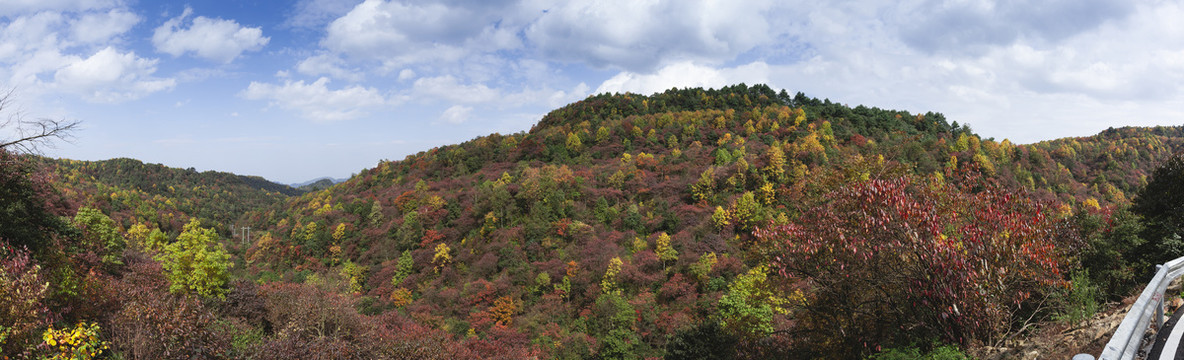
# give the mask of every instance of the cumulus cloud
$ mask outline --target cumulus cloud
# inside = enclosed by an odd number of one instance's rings
[[[108,46],[86,59],[79,59],[54,73],[55,84],[64,90],[80,93],[87,101],[112,103],[141,98],[148,94],[173,88],[176,83],[174,79],[163,79],[152,77],[156,69],[157,60],[139,58],[132,52],[122,53]]]
[[[11,21],[0,26],[0,76],[7,76],[6,83],[35,94],[53,91],[78,94],[88,102],[114,103],[141,98],[149,94],[172,89],[176,83],[175,79],[156,77],[157,59],[139,57],[134,52],[121,50],[112,45],[122,42],[122,37],[141,19],[132,12],[114,2],[92,1],[78,1],[70,2],[49,0],[37,3],[9,2],[0,5],[0,11],[38,11],[10,17]]]
[[[368,0],[355,6],[348,12],[329,23],[325,30],[326,34],[320,43],[324,48],[354,61],[381,63],[383,72],[394,72],[408,65],[429,63],[436,66],[464,61],[469,57],[496,51],[517,49],[523,46],[518,34],[526,22],[522,4],[501,1],[462,3],[453,1],[435,2]]]
[[[0,2],[0,16],[6,16],[16,14],[29,13],[33,13],[45,11],[83,11],[95,9],[106,9],[120,5],[124,2],[120,0],[6,0]]]
[[[413,85],[413,91],[419,95],[430,98],[442,99],[450,102],[459,103],[481,103],[490,102],[496,100],[499,96],[498,92],[482,84],[467,85],[461,84],[457,78],[448,75],[439,77],[423,78],[417,79]]]
[[[297,65],[296,70],[302,74],[314,76],[323,75],[328,75],[339,79],[343,79],[351,81],[359,81],[363,79],[361,70],[350,67],[341,58],[334,54],[321,53],[304,59]]]
[[[924,1],[915,8],[905,7],[900,8],[902,15],[892,20],[898,20],[902,40],[909,45],[928,53],[943,51],[954,52],[979,51],[988,46],[1006,46],[1022,40],[1055,42],[1094,28],[1109,20],[1124,18],[1134,10],[1134,3],[1128,0],[1049,0],[1036,3],[1013,1],[970,2],[943,0]],[[909,16],[924,11],[930,15],[922,17]]]
[[[756,62],[733,68],[721,68],[699,65],[689,62],[680,62],[663,67],[654,73],[644,74],[629,72],[621,72],[605,81],[597,88],[596,93],[620,93],[629,92],[648,95],[674,88],[698,87],[711,88],[717,88],[741,82],[752,84],[769,82],[769,66],[762,62]]]
[[[106,12],[96,13],[88,13],[81,16],[71,27],[71,34],[72,38],[81,43],[101,43],[128,31],[136,24],[140,22],[140,17],[126,9],[116,8]]]
[[[213,19],[200,16],[193,19],[188,28],[184,28],[186,18],[192,15],[192,9],[186,8],[182,15],[168,20],[155,30],[152,40],[158,51],[170,54],[176,57],[191,52],[200,57],[223,63],[229,63],[246,51],[254,51],[260,49],[269,42],[270,38],[263,36],[261,28],[257,27],[252,28],[241,26],[235,20]]]
[[[300,28],[314,28],[323,26],[327,24],[331,21],[347,13],[356,5],[354,1],[332,0],[298,0],[294,6],[290,14],[286,17],[285,24],[289,26]]]
[[[368,115],[370,110],[390,104],[377,89],[354,85],[335,90],[328,89],[329,78],[322,77],[311,83],[287,80],[281,85],[257,82],[251,82],[247,89],[239,93],[241,97],[253,100],[268,100],[271,105],[294,111],[304,118],[318,122],[333,122],[353,119]]]
[[[438,119],[442,122],[453,124],[460,124],[470,119],[473,108],[468,106],[455,105],[446,109]]]
[[[526,37],[547,57],[568,62],[584,62],[597,67],[616,67],[631,71],[647,71],[668,63],[691,60],[715,64],[723,63],[757,46],[769,43],[773,38],[766,15],[772,4],[768,1],[752,1],[740,6],[730,1],[612,1],[608,2],[587,0],[567,2],[550,9],[525,30]]]

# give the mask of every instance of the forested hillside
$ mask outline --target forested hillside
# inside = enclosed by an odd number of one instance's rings
[[[601,94],[552,111],[528,132],[485,136],[379,164],[327,189],[304,193],[257,178],[168,168],[127,159],[93,162],[40,159],[0,152],[0,300],[22,305],[0,312],[0,350],[17,359],[88,347],[127,358],[511,358],[850,358],[934,351],[975,353],[1027,334],[1030,324],[1086,318],[1102,302],[1128,295],[1152,265],[1184,251],[1184,244],[1139,191],[1173,176],[1160,166],[1184,146],[1184,127],[1111,129],[1094,136],[1020,145],[983,137],[941,115],[845,105],[742,83],[721,89],[675,89],[654,95]],[[253,227],[251,243],[229,240],[223,229],[230,224]]]
[[[140,223],[178,233],[190,217],[198,217],[223,230],[247,212],[281,203],[291,196],[300,195],[302,191],[257,177],[212,171],[198,172],[192,169],[176,169],[157,164],[148,164],[132,159],[121,158],[102,161],[88,161],[43,159],[44,166],[54,174],[54,180],[65,197],[76,202],[74,207],[85,206],[97,208],[118,221],[125,227]]]
[[[739,344],[757,358],[770,334],[794,329],[795,309],[784,290],[805,286],[800,278],[773,271],[779,249],[766,247],[752,230],[772,224],[790,225],[813,221],[809,213],[840,189],[873,180],[952,181],[954,189],[987,182],[1001,190],[1039,201],[1025,206],[1059,219],[1112,206],[1125,207],[1151,171],[1182,145],[1181,127],[1112,129],[1096,136],[1023,145],[983,138],[935,113],[917,114],[861,106],[852,107],[755,86],[740,85],[717,90],[673,90],[653,95],[599,95],[553,111],[528,133],[487,136],[384,163],[326,191],[306,194],[283,209],[252,217],[254,226],[270,231],[247,254],[251,270],[267,281],[301,281],[318,272],[344,273],[368,314],[395,311],[461,338],[497,338],[509,330],[531,339],[531,346],[551,356],[662,356],[709,336],[709,343]],[[1082,248],[1078,236],[1068,236],[1052,270],[1066,280]],[[975,339],[947,336],[942,341],[972,345],[996,338],[993,327]],[[785,352],[803,346],[785,339]],[[766,276],[785,276],[776,286]]]

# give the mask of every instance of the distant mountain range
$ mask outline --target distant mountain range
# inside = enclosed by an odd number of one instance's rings
[[[323,177],[298,183],[287,184],[288,186],[304,191],[316,191],[323,190],[331,186],[349,180],[346,178],[342,178]]]

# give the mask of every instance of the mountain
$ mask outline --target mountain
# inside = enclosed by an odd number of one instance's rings
[[[290,187],[306,192],[323,190],[333,185],[346,181],[348,179],[342,179],[327,177],[323,177],[299,183],[289,184]]]
[[[249,215],[261,235],[248,251],[248,272],[261,281],[300,282],[317,273],[342,273],[353,292],[361,294],[363,314],[399,313],[459,338],[494,339],[525,337],[541,352],[556,357],[610,356],[619,352],[645,357],[661,356],[703,339],[738,345],[760,358],[764,343],[714,326],[737,314],[732,299],[766,269],[771,259],[752,230],[765,224],[799,223],[837,189],[873,179],[912,177],[957,180],[966,169],[1003,188],[1040,201],[1061,214],[1125,206],[1157,165],[1184,146],[1184,127],[1114,128],[1097,135],[1022,145],[982,138],[938,113],[919,114],[861,106],[852,107],[760,86],[739,85],[717,89],[674,89],[653,95],[601,94],[550,112],[527,133],[485,135],[457,145],[438,147],[367,170],[337,185]],[[789,314],[767,314],[770,327],[789,328],[794,322]],[[751,304],[742,311],[771,311]],[[778,351],[803,351],[800,343]]]
[[[103,161],[83,161],[63,159],[41,159],[42,164],[55,175],[55,181],[65,197],[75,203],[74,207],[87,206],[96,208],[111,216],[127,228],[136,223],[149,224],[167,231],[178,232],[190,217],[196,217],[220,228],[231,224],[250,211],[277,205],[303,192],[289,186],[275,183],[257,176],[246,176],[214,171],[197,172],[193,169],[170,168],[160,164],[151,164],[132,159],[119,158]]]
[[[379,164],[335,185],[311,191],[228,173],[171,168],[130,159],[99,161],[58,160],[0,153],[0,285],[0,296],[20,306],[0,311],[1,357],[45,356],[44,340],[68,335],[52,326],[73,325],[96,348],[106,346],[121,357],[330,358],[864,358],[876,354],[965,352],[983,358],[994,344],[1031,335],[1016,329],[1053,328],[1088,317],[1100,303],[1127,296],[1150,266],[1179,251],[1179,239],[1157,239],[1146,230],[1160,214],[1134,214],[1126,208],[1147,199],[1147,183],[1163,184],[1161,164],[1184,148],[1184,127],[1117,128],[1092,136],[1019,144],[982,137],[942,116],[843,104],[743,84],[717,89],[675,89],[651,95],[602,94],[553,110],[528,132],[488,135]],[[250,227],[249,236],[224,229]]]

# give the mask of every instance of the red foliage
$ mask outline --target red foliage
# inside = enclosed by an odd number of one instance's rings
[[[444,236],[438,231],[434,229],[430,229],[425,231],[419,246],[425,248],[431,248],[444,239]]]
[[[113,347],[130,359],[197,358],[215,358],[224,353],[229,341],[210,329],[215,319],[214,314],[195,298],[174,295],[167,292],[168,282],[163,276],[163,270],[157,262],[144,259],[128,264],[129,271],[120,281],[111,283],[122,296],[123,306],[102,327],[111,331]]]
[[[975,179],[964,183],[981,185],[977,189],[901,178],[858,182],[831,192],[825,198],[831,200],[806,212],[793,224],[757,230],[758,241],[774,248],[773,269],[786,278],[810,283],[807,308],[820,316],[805,315],[805,325],[829,338],[842,338],[847,348],[873,347],[897,340],[902,336],[940,336],[943,340],[966,345],[988,340],[1005,333],[1014,313],[1064,284],[1063,273],[1071,263],[1070,252],[1077,245],[1072,231],[1066,231],[1066,222],[1049,216],[1048,206],[1019,193],[1013,193]]]
[[[690,306],[694,304],[698,297],[696,283],[679,273],[677,273],[663,284],[659,291],[660,299],[666,302],[673,302],[683,306]]]

